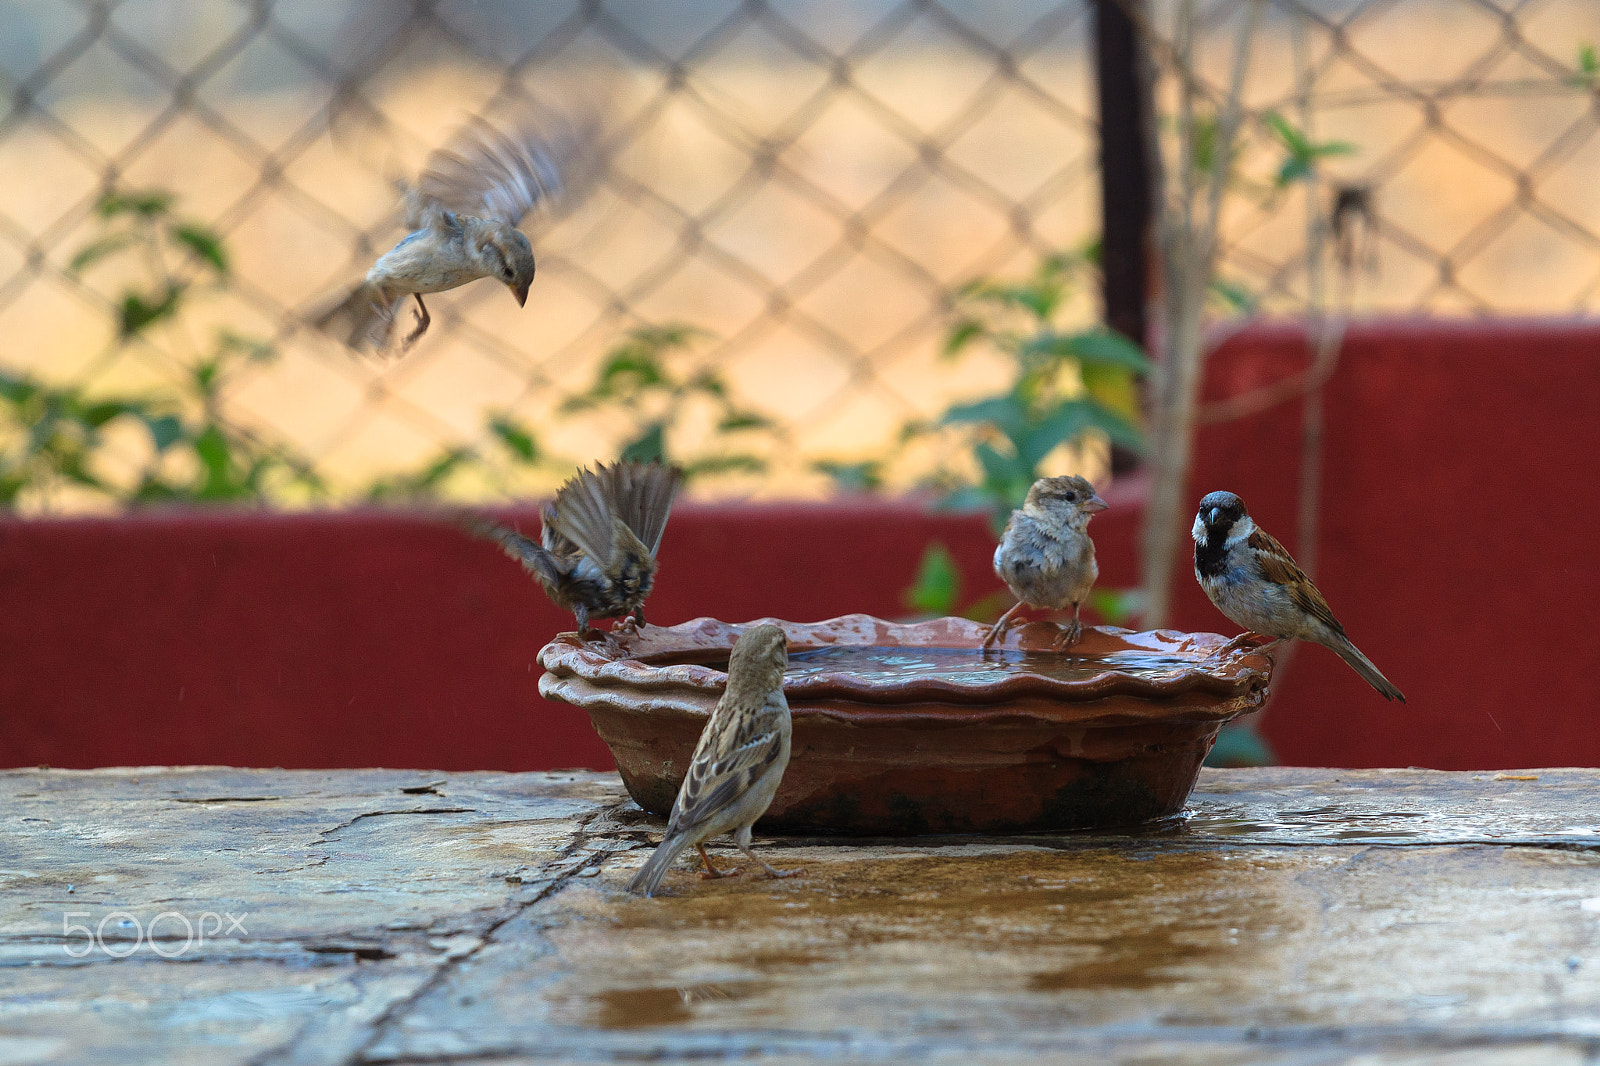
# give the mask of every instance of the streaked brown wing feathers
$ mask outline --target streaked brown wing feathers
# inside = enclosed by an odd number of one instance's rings
[[[1258,527],[1251,534],[1247,542],[1249,547],[1254,549],[1264,575],[1267,580],[1286,588],[1296,606],[1342,635],[1344,630],[1319,591],[1279,541]]]
[[[613,510],[634,533],[653,556],[657,554],[682,474],[677,469],[654,463],[620,462],[609,468],[602,467],[601,474]]]
[[[609,568],[614,561],[616,550],[612,511],[600,478],[589,470],[580,470],[576,476],[561,487],[555,496],[553,529],[561,536],[572,542],[587,556],[604,570]]]

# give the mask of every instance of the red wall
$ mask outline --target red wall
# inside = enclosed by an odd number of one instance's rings
[[[367,512],[329,515],[173,514],[124,519],[0,523],[0,765],[194,763],[325,767],[374,765],[521,769],[610,763],[580,713],[538,700],[536,649],[569,623],[500,552],[426,516]],[[1320,586],[1354,639],[1408,695],[1408,705],[1388,705],[1322,648],[1297,650],[1261,723],[1284,762],[1318,765],[1424,765],[1450,769],[1600,763],[1600,714],[1587,682],[1600,674],[1600,639],[1590,621],[1600,603],[1600,570],[1593,558],[1600,507],[1594,456],[1600,455],[1600,327],[1540,324],[1385,323],[1353,329],[1328,395]],[[958,556],[970,598],[996,587],[987,565],[993,543],[984,517],[930,512],[913,504],[678,507],[668,532],[650,620],[664,625],[705,614],[738,620],[770,613],[807,621],[856,610],[896,616],[926,542],[941,539]],[[1242,494],[1263,526],[1293,545],[1300,411],[1294,402],[1245,421],[1203,430],[1192,496],[1223,486]],[[1293,329],[1262,329],[1236,339],[1215,358],[1209,388],[1214,397],[1254,387],[1304,365],[1303,341]],[[1139,485],[1117,485],[1094,526],[1105,586],[1133,584]],[[1178,614],[1183,626],[1234,632],[1185,576]]]

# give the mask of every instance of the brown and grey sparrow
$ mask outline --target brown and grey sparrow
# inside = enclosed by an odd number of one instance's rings
[[[1341,623],[1335,618],[1321,593],[1278,541],[1255,525],[1238,495],[1220,490],[1206,495],[1200,502],[1193,528],[1195,571],[1198,582],[1215,606],[1230,620],[1251,631],[1274,639],[1263,648],[1298,637],[1331,649],[1386,699],[1404,701],[1404,696],[1348,638]]]
[[[1086,530],[1091,517],[1107,507],[1087,480],[1078,476],[1040,478],[1030,488],[1022,508],[1013,512],[993,557],[994,571],[1018,600],[990,629],[982,645],[986,648],[1003,635],[1016,611],[1025,606],[1072,610],[1072,620],[1055,644],[1058,650],[1076,643],[1083,631],[1078,612],[1098,576],[1094,545]]]
[[[775,625],[760,625],[742,632],[732,651],[726,688],[702,733],[676,800],[663,841],[627,887],[631,893],[652,896],[668,869],[685,848],[695,846],[705,867],[703,879],[730,876],[738,870],[717,870],[704,847],[706,841],[728,832],[749,860],[758,863],[773,877],[792,876],[800,871],[779,871],[750,852],[751,827],[769,807],[790,758],[791,716],[781,684],[788,659],[784,631]]]
[[[317,316],[315,325],[338,336],[353,348],[395,352],[390,338],[398,311],[408,295],[415,301],[416,325],[396,348],[402,353],[420,338],[432,321],[422,296],[455,288],[484,277],[500,281],[523,306],[536,270],[532,242],[518,227],[531,212],[545,208],[564,191],[566,177],[592,132],[556,116],[536,125],[524,115],[510,132],[476,117],[445,147],[433,152],[416,184],[403,187],[402,216],[409,233],[375,262],[360,285]]]
[[[554,500],[543,507],[541,543],[509,528],[477,519],[467,524],[473,534],[495,541],[537,579],[552,602],[574,612],[580,636],[589,634],[591,619],[628,617],[624,624],[644,625],[643,603],[653,587],[659,548],[682,472],[659,464],[623,461],[609,467],[597,463],[595,471],[581,470],[558,490]]]

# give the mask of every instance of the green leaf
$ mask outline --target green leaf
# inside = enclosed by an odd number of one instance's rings
[[[942,353],[945,357],[953,357],[969,344],[986,333],[986,329],[983,323],[975,318],[968,317],[959,320],[952,326],[943,344]]]
[[[1208,175],[1214,171],[1218,164],[1218,143],[1219,125],[1216,117],[1200,115],[1194,119],[1192,140],[1193,144],[1192,151],[1193,166],[1196,171]]]
[[[270,342],[244,336],[227,329],[218,330],[216,341],[216,349],[219,356],[223,354],[242,354],[248,362],[267,363],[275,359],[277,354],[275,346]]]
[[[1133,373],[1124,367],[1093,364],[1082,366],[1081,374],[1085,390],[1091,398],[1102,406],[1121,415],[1136,426],[1140,419],[1139,391]]]
[[[1026,447],[1021,449],[1026,459],[1034,466],[1060,444],[1073,444],[1088,431],[1095,430],[1103,433],[1113,442],[1134,450],[1142,450],[1144,446],[1143,436],[1127,419],[1091,400],[1074,399],[1064,401],[1038,423],[1026,438]]]
[[[1063,286],[1046,282],[1024,283],[1008,283],[981,281],[968,286],[967,291],[974,299],[1025,310],[1040,321],[1047,321],[1053,313],[1063,294]]]
[[[139,193],[111,191],[105,194],[97,204],[97,210],[101,216],[108,219],[123,214],[131,214],[145,218],[151,218],[167,213],[174,200],[173,194],[163,191],[152,191]]]
[[[1276,112],[1269,112],[1262,116],[1264,121],[1277,136],[1286,149],[1297,156],[1306,156],[1311,153],[1312,145],[1302,132],[1294,127]]]
[[[85,425],[98,430],[112,420],[124,414],[139,411],[138,405],[123,401],[103,401],[86,405],[79,411],[79,418]]]
[[[960,588],[960,577],[949,551],[942,543],[933,542],[926,547],[913,585],[903,593],[903,601],[908,608],[921,614],[944,616],[953,613],[958,600]]]
[[[141,294],[130,292],[125,294],[119,313],[119,331],[123,338],[132,337],[152,325],[175,314],[181,301],[183,290],[181,286],[170,285],[161,295],[153,299],[148,299]]]
[[[1150,365],[1143,349],[1119,333],[1102,328],[1071,334],[1042,333],[1025,344],[1023,350],[1025,355],[1048,355],[1057,359],[1070,358],[1085,364],[1093,364],[1121,366],[1138,373],[1147,373]]]
[[[765,429],[772,428],[773,423],[764,416],[750,412],[733,411],[724,416],[718,423],[717,428],[719,432],[733,432],[754,429]]]
[[[703,457],[681,464],[686,479],[692,479],[698,476],[736,471],[757,474],[767,471],[767,463],[762,459],[753,455],[735,453]]]
[[[636,390],[663,384],[667,379],[659,360],[651,353],[629,348],[614,352],[602,366],[596,388],[613,391],[619,386]]]
[[[172,238],[200,259],[212,266],[218,274],[226,276],[229,272],[229,262],[221,239],[213,230],[195,223],[187,222],[173,225],[169,231]]]
[[[214,424],[208,426],[195,438],[193,446],[206,474],[198,493],[200,499],[233,499],[237,493],[231,470],[232,450],[220,427]]]
[[[1600,53],[1593,44],[1585,43],[1579,49],[1578,67],[1581,72],[1588,75],[1600,74]]]
[[[649,424],[641,435],[624,447],[620,456],[621,460],[645,463],[656,461],[667,463],[664,444],[664,425],[658,421]]]
[[[40,386],[25,376],[5,373],[0,373],[0,398],[19,406],[36,396],[40,391]]]
[[[1210,284],[1209,289],[1212,296],[1217,298],[1234,312],[1247,315],[1254,313],[1257,303],[1255,295],[1239,283],[1219,277],[1214,277]]]
[[[490,432],[522,462],[531,463],[538,461],[542,455],[532,431],[506,414],[490,418],[488,425]]]
[[[1007,502],[1014,500],[1019,504],[1033,480],[1033,466],[1022,461],[1019,456],[1003,454],[986,442],[975,447],[974,453],[984,473],[985,487],[995,496]]]
[[[882,463],[878,461],[868,461],[849,463],[830,460],[816,460],[811,465],[812,469],[831,478],[837,488],[849,492],[875,492],[883,487]]]
[[[69,273],[78,274],[93,263],[134,243],[138,238],[136,234],[129,232],[120,232],[105,236],[93,241],[81,248],[75,253],[68,266]]]
[[[1028,412],[1014,393],[1003,396],[950,406],[940,419],[941,424],[985,423],[992,424],[1009,436],[1021,431],[1027,424]]]
[[[687,382],[687,388],[692,391],[698,391],[722,399],[726,399],[728,391],[726,384],[717,372],[707,369],[699,372]]]
[[[184,430],[181,421],[172,415],[145,417],[145,423],[157,453],[163,452],[183,438]]]

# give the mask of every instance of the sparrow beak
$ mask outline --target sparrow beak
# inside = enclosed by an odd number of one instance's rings
[[[526,283],[523,284],[512,286],[511,290],[518,302],[520,306],[525,306],[530,286]]]
[[[1109,505],[1104,502],[1097,494],[1093,494],[1090,499],[1084,502],[1083,506],[1085,510],[1092,514],[1101,512],[1107,510]]]

